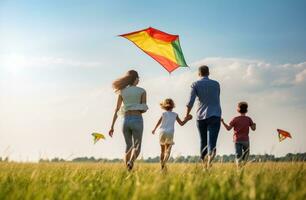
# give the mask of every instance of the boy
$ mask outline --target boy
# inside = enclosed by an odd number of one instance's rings
[[[252,120],[250,117],[246,116],[246,114],[248,110],[248,106],[247,102],[241,102],[238,104],[237,111],[241,114],[238,116],[233,118],[230,123],[229,125],[225,123],[223,119],[221,119],[221,121],[225,128],[229,131],[233,128],[234,128],[234,134],[233,139],[235,144],[236,158],[236,163],[237,167],[241,167],[240,166],[241,161],[243,161],[244,165],[248,158],[250,145],[249,144],[249,126],[254,132],[256,129],[256,125]]]

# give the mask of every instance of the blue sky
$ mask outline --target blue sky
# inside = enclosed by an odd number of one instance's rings
[[[95,75],[111,70],[115,75],[121,73],[121,67],[125,69],[130,66],[149,65],[146,69],[149,74],[163,73],[163,69],[159,68],[156,64],[127,42],[115,35],[152,26],[171,33],[175,33],[181,35],[181,41],[186,58],[189,63],[207,57],[235,57],[264,60],[274,63],[296,63],[304,60],[306,53],[306,15],[305,11],[306,1],[166,1],[89,1],[35,1],[9,1],[1,0],[0,5],[0,26],[1,40],[0,54],[13,53],[28,54],[38,56],[68,57],[72,59],[79,58],[86,60],[103,60],[105,64],[98,71],[94,70],[88,74],[88,79],[102,83],[101,79]],[[64,77],[68,74],[63,71]]]
[[[177,1],[70,1],[9,1],[1,0],[0,5],[0,27],[1,41],[0,53],[5,54],[9,53],[38,56],[66,57],[71,59],[92,60],[104,61],[99,69],[80,73],[88,75],[84,78],[78,76],[79,70],[72,74],[64,69],[58,72],[50,72],[46,75],[61,76],[87,82],[104,83],[111,80],[106,77],[101,79],[99,74],[106,70],[115,76],[120,74],[122,70],[134,66],[141,69],[140,65],[145,65],[146,76],[164,73],[163,69],[136,48],[116,35],[152,26],[171,33],[179,34],[187,62],[191,63],[206,57],[236,57],[250,59],[259,59],[274,63],[298,63],[304,60],[306,53],[306,15],[305,11],[306,5],[305,1]]]
[[[305,126],[298,121],[306,117],[305,95],[301,91],[305,90],[306,70],[305,64],[306,46],[306,1],[278,1],[274,0],[266,1],[261,0],[257,1],[150,1],[37,1],[16,1],[0,0],[0,91],[1,96],[0,103],[1,109],[15,107],[19,108],[15,114],[10,113],[10,125],[5,124],[2,116],[0,123],[0,129],[17,134],[22,130],[15,128],[21,123],[16,115],[29,115],[29,110],[36,110],[37,115],[29,117],[29,121],[35,121],[40,112],[51,113],[53,117],[40,119],[51,131],[45,134],[53,135],[51,130],[71,129],[78,134],[83,135],[78,130],[87,128],[81,127],[73,127],[61,125],[60,116],[72,117],[69,115],[82,106],[92,103],[93,108],[87,107],[82,112],[86,113],[86,127],[94,126],[95,119],[90,118],[91,112],[108,122],[111,115],[101,116],[95,111],[99,108],[104,114],[115,105],[111,100],[115,95],[109,92],[107,97],[92,91],[110,88],[111,82],[130,68],[138,70],[145,86],[149,80],[165,80],[172,82],[178,77],[186,74],[186,80],[190,80],[198,63],[208,62],[216,69],[215,76],[225,81],[231,76],[237,78],[232,80],[238,97],[230,96],[231,87],[225,92],[224,109],[231,114],[235,114],[231,107],[234,107],[240,96],[244,98],[265,98],[275,106],[275,111],[284,112],[279,114],[292,113],[299,108],[299,114],[288,121],[288,127],[299,132]],[[148,25],[173,34],[179,34],[186,61],[191,65],[191,69],[178,69],[170,78],[163,68],[129,42],[117,35],[148,27]],[[182,99],[180,103],[184,104],[187,92],[182,90],[177,97]],[[8,137],[6,142],[18,149],[20,145],[14,143],[13,138]],[[82,98],[87,95],[102,98],[98,101]],[[30,133],[41,130],[34,125],[26,130]],[[238,74],[249,79],[247,83],[241,83]],[[100,127],[96,125],[101,129],[108,129],[108,123]],[[149,85],[147,90],[152,91],[158,90]],[[269,125],[265,125],[264,131],[272,129]],[[294,95],[289,99],[282,99],[287,95]],[[0,143],[0,150],[8,144]],[[289,148],[288,151],[299,151],[299,149]],[[180,87],[190,83],[182,81]],[[274,118],[274,122],[286,124],[285,120],[277,122]],[[73,102],[66,102],[62,99],[69,99]],[[56,152],[51,145],[49,150]],[[32,149],[25,145],[24,149]],[[195,131],[193,126],[188,129]],[[166,90],[170,95],[172,90]],[[154,106],[159,102],[152,102]],[[107,106],[104,111],[102,105]],[[262,108],[269,108],[269,104]],[[280,99],[281,104],[276,103]],[[259,112],[254,114],[260,116]]]
[[[94,58],[108,57],[113,58],[120,53],[138,53],[127,42],[115,37],[119,34],[151,26],[173,33],[180,34],[184,51],[189,62],[195,61],[204,57],[240,57],[262,59],[278,63],[295,62],[302,62],[306,53],[306,27],[305,23],[306,15],[305,11],[306,1],[177,1],[153,1],[57,1],[8,1],[2,0],[0,4],[1,13],[0,24],[4,32],[10,34],[10,39],[23,43],[25,49],[11,49],[3,45],[0,51],[5,53],[10,50],[15,52],[26,51],[37,55],[47,53],[56,56],[84,57],[89,59]],[[126,56],[121,59],[129,60],[130,56]]]
[[[1,38],[5,45],[0,48],[0,53],[18,53],[35,55],[39,56],[44,55],[59,57],[81,58],[85,60],[104,60],[106,65],[102,68],[107,68],[111,65],[118,67],[111,67],[112,71],[118,74],[119,66],[138,65],[134,58],[153,66],[148,67],[149,72],[159,72],[154,62],[150,62],[148,58],[124,40],[115,36],[119,34],[152,26],[171,33],[175,33],[181,35],[181,41],[186,58],[189,63],[207,57],[236,57],[256,59],[260,59],[275,63],[296,63],[304,60],[306,53],[306,27],[305,23],[306,15],[306,1],[179,1],[89,1],[9,1],[1,0],[0,5],[0,26],[5,36]]]

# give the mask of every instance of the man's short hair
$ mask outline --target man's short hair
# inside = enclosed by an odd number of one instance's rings
[[[199,67],[198,70],[201,76],[208,76],[209,74],[209,67],[205,65],[203,65]]]

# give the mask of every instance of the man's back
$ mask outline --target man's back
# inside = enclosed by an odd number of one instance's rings
[[[199,120],[206,119],[213,116],[217,117],[221,117],[220,95],[220,86],[218,82],[214,80],[212,80],[207,77],[203,77],[203,78],[197,81],[192,84],[192,89],[189,102],[187,105],[188,107],[192,107],[194,103],[196,97],[198,97],[199,103],[198,101],[197,118]]]

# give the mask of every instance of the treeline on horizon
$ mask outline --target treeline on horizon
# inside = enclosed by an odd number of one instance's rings
[[[248,160],[252,162],[305,162],[306,160],[306,152],[304,153],[289,153],[284,156],[280,157],[276,157],[276,156],[270,154],[258,155],[250,155]],[[117,159],[119,158],[113,159],[98,158],[90,157],[78,157],[76,158],[75,158],[70,161],[61,158],[45,159],[40,159],[39,162],[93,162],[112,163],[116,163],[123,162],[123,159]],[[200,157],[198,156],[180,156],[176,157],[170,157],[169,162],[172,163],[195,163],[200,161]],[[215,162],[225,163],[229,162],[233,162],[235,161],[235,157],[234,153],[229,155],[217,155],[215,159]],[[155,156],[157,157],[149,157],[145,159],[142,158],[138,160],[138,162],[149,163],[158,163],[160,160],[160,156]]]
[[[306,160],[306,152],[304,153],[289,153],[284,156],[280,157],[276,157],[276,156],[270,154],[258,155],[249,155],[249,159],[247,159],[251,162],[305,162]],[[39,159],[40,164],[41,163],[48,162],[93,162],[112,163],[116,163],[123,162],[123,159],[116,158],[114,159],[99,158],[91,157],[78,157],[71,160],[67,160],[62,158],[54,157],[56,158],[48,159]],[[200,157],[198,156],[179,156],[175,157],[170,157],[169,162],[172,163],[195,163],[200,161]],[[225,163],[229,162],[233,162],[235,161],[235,157],[234,153],[229,155],[217,155],[215,159],[215,162]],[[149,163],[158,163],[160,160],[160,156],[155,156],[157,157],[149,157],[145,159],[143,158],[137,160],[138,162]],[[9,158],[7,157],[4,158],[0,157],[0,162],[9,162]]]

